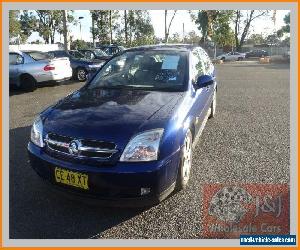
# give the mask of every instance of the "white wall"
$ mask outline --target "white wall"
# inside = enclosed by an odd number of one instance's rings
[[[58,44],[23,44],[19,45],[9,45],[9,51],[13,51],[28,50],[35,50],[45,52],[53,50],[57,50],[62,49],[60,45]]]

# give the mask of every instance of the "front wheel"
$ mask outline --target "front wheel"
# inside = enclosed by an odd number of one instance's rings
[[[81,82],[83,82],[87,80],[87,71],[85,69],[81,68],[79,68],[76,73],[76,75],[77,79]]]
[[[192,163],[192,134],[190,130],[188,130],[185,137],[183,146],[181,154],[180,165],[178,171],[176,185],[176,190],[181,190],[186,188],[188,184],[188,182],[190,178],[190,174]]]

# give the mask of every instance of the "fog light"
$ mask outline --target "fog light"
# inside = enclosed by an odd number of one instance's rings
[[[145,195],[150,193],[151,189],[149,188],[141,188],[141,195]]]

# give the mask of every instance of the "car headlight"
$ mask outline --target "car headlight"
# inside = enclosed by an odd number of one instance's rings
[[[158,154],[160,142],[164,129],[156,129],[154,130],[150,130],[139,134],[132,138],[127,145],[120,159],[120,161],[125,162],[134,162],[149,161],[153,161],[158,159]]]
[[[34,122],[31,129],[31,141],[36,145],[40,147],[42,147],[44,146],[43,137],[43,124],[41,119],[39,115]]]

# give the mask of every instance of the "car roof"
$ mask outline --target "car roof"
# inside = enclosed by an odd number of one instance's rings
[[[35,50],[21,50],[21,52],[26,53],[31,53],[35,52],[42,53],[46,53],[46,52]]]
[[[126,49],[125,51],[138,51],[155,50],[165,50],[182,51],[190,51],[197,47],[201,47],[199,46],[198,46],[187,44],[160,44],[158,45],[152,45],[140,46]]]

